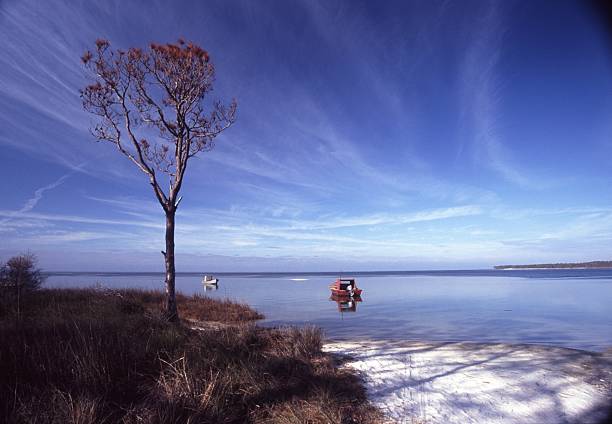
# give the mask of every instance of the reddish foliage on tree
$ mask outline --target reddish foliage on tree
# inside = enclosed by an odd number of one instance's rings
[[[113,50],[107,40],[98,39],[94,52],[88,51],[81,57],[83,62],[92,75],[94,81],[80,92],[84,109],[98,117],[97,123],[91,130],[97,140],[111,142],[147,176],[155,194],[166,215],[166,248],[163,252],[166,270],[167,313],[170,320],[178,320],[175,293],[174,236],[175,214],[181,199],[179,195],[189,159],[201,152],[210,150],[214,145],[214,138],[235,122],[237,105],[234,99],[227,107],[219,101],[209,99],[215,76],[215,69],[207,52],[193,43],[180,40],[175,44],[151,44],[148,49],[131,48],[126,51],[119,49]],[[165,191],[160,184],[160,175],[169,180],[169,188]]]

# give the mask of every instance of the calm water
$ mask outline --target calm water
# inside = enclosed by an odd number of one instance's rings
[[[455,271],[375,273],[356,273],[358,286],[364,289],[361,302],[341,305],[330,299],[328,286],[338,275],[317,273],[303,274],[215,274],[220,280],[218,290],[205,291],[201,284],[201,274],[178,274],[177,289],[185,293],[201,293],[211,297],[232,299],[247,302],[266,315],[265,325],[298,324],[312,324],[322,327],[328,337],[335,339],[361,338],[382,339],[417,339],[443,341],[487,341],[540,343],[592,350],[602,350],[612,346],[612,270]],[[50,275],[46,285],[68,287],[89,286],[99,283],[109,287],[163,288],[163,275],[155,273],[65,273]]]

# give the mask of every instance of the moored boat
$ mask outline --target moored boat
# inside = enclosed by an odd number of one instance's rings
[[[331,291],[332,296],[343,297],[358,297],[362,294],[362,289],[357,288],[355,278],[339,278],[329,286]]]
[[[219,279],[215,278],[211,275],[205,275],[202,280],[202,284],[207,285],[217,285],[219,281]]]

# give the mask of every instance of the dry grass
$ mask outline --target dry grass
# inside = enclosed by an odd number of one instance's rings
[[[188,319],[225,321],[235,323],[215,330],[195,331],[185,326],[165,323],[159,308],[164,296],[156,292],[127,290],[107,291],[86,289],[82,290],[42,290],[31,294],[25,303],[21,319],[17,320],[5,298],[0,301],[0,421],[12,423],[174,423],[178,422],[209,423],[322,423],[379,422],[380,415],[367,402],[362,384],[354,374],[339,370],[329,357],[321,353],[321,332],[315,328],[263,329],[248,322],[261,316],[245,305],[202,298],[181,296],[178,300],[181,314]]]
[[[180,312],[184,318],[200,321],[242,322],[257,320],[265,317],[261,314],[245,305],[227,300],[218,300],[198,295],[189,297],[183,295],[179,295],[176,300],[180,306]]]

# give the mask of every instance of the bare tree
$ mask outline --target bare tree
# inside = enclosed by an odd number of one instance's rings
[[[166,311],[168,319],[172,321],[179,320],[175,295],[175,259],[174,252],[175,214],[181,200],[180,193],[189,159],[201,152],[211,150],[216,136],[235,122],[237,104],[234,99],[227,107],[218,101],[211,101],[208,96],[213,88],[215,69],[206,51],[196,45],[179,40],[176,44],[151,44],[148,49],[132,48],[128,50],[112,49],[107,40],[97,40],[95,52],[87,51],[81,59],[93,77],[93,83],[81,90],[84,110],[98,116],[97,124],[91,130],[97,140],[111,142],[147,176],[157,199],[165,212],[166,222],[164,259],[166,272],[165,281],[167,297]],[[166,191],[161,187],[160,174],[170,181]]]

